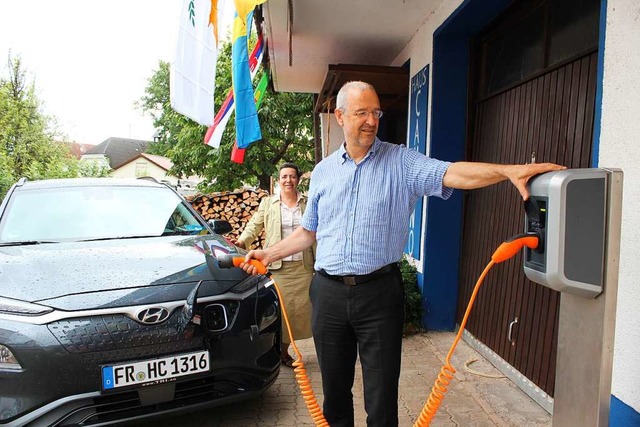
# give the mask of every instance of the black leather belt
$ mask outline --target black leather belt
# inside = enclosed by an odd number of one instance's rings
[[[364,283],[372,280],[380,276],[392,271],[398,267],[398,263],[392,263],[372,272],[368,274],[362,275],[347,275],[343,276],[335,275],[331,275],[327,273],[323,270],[318,270],[318,273],[332,280],[341,282],[347,285],[351,285],[351,286]]]

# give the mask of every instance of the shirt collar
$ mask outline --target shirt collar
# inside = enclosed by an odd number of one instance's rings
[[[297,192],[297,199],[296,201],[299,205],[299,203],[302,198],[302,194],[298,191]],[[281,201],[282,200],[281,195],[281,190],[280,192],[279,190],[277,199],[275,199],[274,202],[277,200],[277,201]]]
[[[340,164],[344,164],[347,159],[350,159],[350,157],[346,150],[346,141],[342,141],[344,142],[339,146],[338,151],[339,156],[338,157]],[[376,136],[374,142],[369,150],[363,159],[363,161],[371,156],[375,156],[379,149],[381,145],[381,141]]]

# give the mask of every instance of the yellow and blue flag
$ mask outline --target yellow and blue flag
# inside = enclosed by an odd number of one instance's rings
[[[232,48],[232,76],[234,99],[236,107],[235,119],[236,125],[236,140],[239,148],[246,148],[252,143],[262,139],[251,79],[248,52],[248,33],[247,26],[252,23],[247,19],[257,5],[265,2],[267,0],[234,0],[236,11],[233,25]]]
[[[267,88],[269,80],[269,74],[266,69],[255,89],[254,98],[257,110],[259,108]],[[232,149],[231,156],[231,161],[238,163],[243,163],[246,149],[238,147],[237,141],[235,141]]]

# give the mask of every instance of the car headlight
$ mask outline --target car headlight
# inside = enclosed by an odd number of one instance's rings
[[[21,365],[20,365],[15,357],[9,348],[1,344],[0,345],[0,370],[18,370],[22,369]]]
[[[40,305],[18,300],[8,298],[4,297],[0,297],[0,313],[4,313],[18,315],[41,315],[53,311],[51,308]]]
[[[231,292],[239,294],[242,294],[252,289],[257,290],[260,288],[260,282],[264,281],[264,276],[249,276],[235,285],[230,289]]]
[[[260,332],[261,332],[271,325],[278,319],[279,313],[279,305],[277,299],[263,311],[259,324],[259,328]]]

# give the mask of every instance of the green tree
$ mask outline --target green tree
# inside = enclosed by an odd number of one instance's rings
[[[13,58],[9,55],[8,60],[9,78],[0,78],[0,197],[3,197],[11,184],[20,177],[26,177],[31,180],[64,177],[75,177],[78,173],[78,161],[71,156],[69,146],[55,141],[57,135],[54,128],[55,120],[41,112],[41,103],[35,94],[35,86],[28,83],[20,58]]]
[[[108,177],[111,170],[109,166],[101,165],[96,162],[92,161],[82,161],[78,163],[78,177],[94,177],[96,178],[101,177]]]
[[[283,162],[294,162],[304,171],[310,171],[313,166],[312,95],[297,93],[278,93],[269,88],[266,92],[259,110],[259,117],[263,139],[246,149],[244,164],[233,163],[230,158],[235,136],[234,121],[232,116],[223,135],[221,145],[217,150],[203,143],[207,128],[174,111],[170,105],[169,80],[169,64],[161,61],[158,68],[150,78],[140,105],[144,112],[151,115],[159,132],[160,142],[153,145],[152,152],[171,158],[174,165],[171,172],[178,176],[199,175],[206,178],[200,189],[204,191],[219,191],[230,190],[247,184],[269,190],[271,177],[276,175],[278,166]],[[217,112],[231,87],[231,44],[227,42],[222,45],[217,64],[215,106]],[[258,74],[255,81],[261,78]]]

